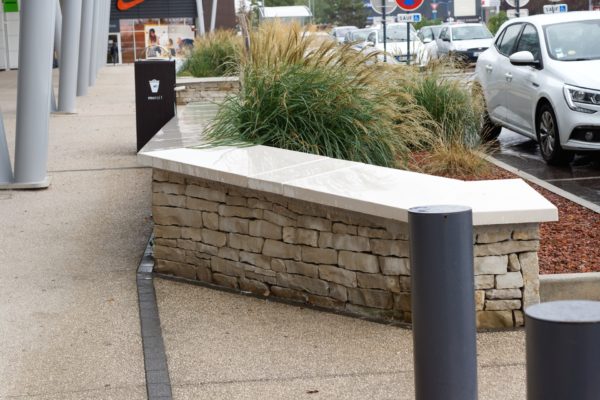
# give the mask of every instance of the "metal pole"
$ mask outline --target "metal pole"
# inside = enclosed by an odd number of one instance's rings
[[[600,393],[600,339],[600,301],[557,301],[537,304],[529,307],[525,311],[527,375],[527,400],[563,399],[596,400]]]
[[[441,206],[416,207],[409,210],[409,225],[412,292],[412,315],[415,386],[415,400],[477,400],[476,324],[475,319],[472,211],[466,206]]]
[[[92,20],[92,31],[90,41],[90,57],[88,66],[89,70],[89,80],[88,85],[91,87],[95,85],[96,79],[96,71],[97,53],[98,47],[97,40],[98,42],[99,19],[99,0],[84,0],[87,1],[93,2],[93,6],[92,10],[93,15]]]
[[[13,175],[9,152],[8,147],[6,140],[5,131],[3,121],[2,113],[0,111],[0,185],[7,185],[13,181]]]
[[[77,91],[77,74],[79,50],[81,23],[82,0],[64,0],[62,35],[63,45],[64,50],[61,54],[60,63],[59,98],[58,110],[62,112],[75,113],[75,102]]]
[[[56,51],[57,58],[60,58],[61,52],[61,47],[62,41],[61,37],[62,23],[62,14],[61,7],[59,1],[56,1],[56,16],[55,20],[54,39],[54,51]]]
[[[46,173],[48,153],[49,105],[51,94],[52,60],[56,7],[55,0],[30,0],[21,3],[19,43],[19,72],[18,77],[15,166],[15,182],[20,188],[46,187],[50,184]]]
[[[199,31],[200,35],[204,36],[205,34],[204,10],[203,4],[203,0],[196,0],[198,19]]]
[[[216,24],[217,8],[218,0],[213,0],[212,7],[211,21],[210,32],[214,32]]]
[[[87,94],[89,83],[89,66],[91,50],[93,10],[94,6],[93,0],[86,0],[82,2],[81,25],[78,65],[77,92],[78,97]]]
[[[520,16],[520,2],[519,0],[515,0],[515,15],[518,19]]]
[[[381,0],[382,8],[382,19],[383,35],[384,57],[384,63],[388,62],[387,61],[387,25],[386,6],[385,1],[387,0]]]
[[[410,22],[407,21],[407,65],[410,65],[411,61],[410,60],[410,46],[411,42],[410,27]],[[408,12],[405,14],[409,14]]]

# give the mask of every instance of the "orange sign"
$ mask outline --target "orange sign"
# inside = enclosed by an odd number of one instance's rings
[[[144,0],[117,0],[117,9],[121,11],[125,11],[130,9],[144,2]]]

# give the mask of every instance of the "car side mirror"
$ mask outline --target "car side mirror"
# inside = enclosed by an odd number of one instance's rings
[[[446,42],[450,42],[450,38],[445,36],[445,37],[442,38],[442,40]]]
[[[540,62],[535,59],[532,53],[528,51],[521,51],[513,54],[509,57],[509,61],[510,61],[512,65],[519,66],[535,66],[533,67],[539,66]]]

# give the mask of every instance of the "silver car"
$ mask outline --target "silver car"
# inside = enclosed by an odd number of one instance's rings
[[[456,24],[449,24],[443,26],[436,41],[438,57],[449,56],[455,57],[463,61],[472,63],[476,61],[481,53],[489,48],[492,44],[493,40],[493,36],[484,24],[476,23],[458,23]]]
[[[502,126],[538,141],[542,155],[548,164],[563,164],[572,161],[574,151],[600,151],[600,12],[592,11],[542,15],[513,19],[503,24],[496,35],[494,45],[479,57],[476,67],[476,82],[481,86],[485,99],[487,112],[484,121],[484,135],[487,139],[498,137]]]

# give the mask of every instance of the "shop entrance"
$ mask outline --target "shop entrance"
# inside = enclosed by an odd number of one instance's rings
[[[121,38],[120,33],[109,33],[108,38],[107,54],[106,57],[107,64],[114,64],[112,63],[121,64],[122,62],[122,55],[121,48],[122,50],[121,42]],[[114,42],[115,44],[116,42],[117,48],[116,60],[113,60],[111,49]]]

